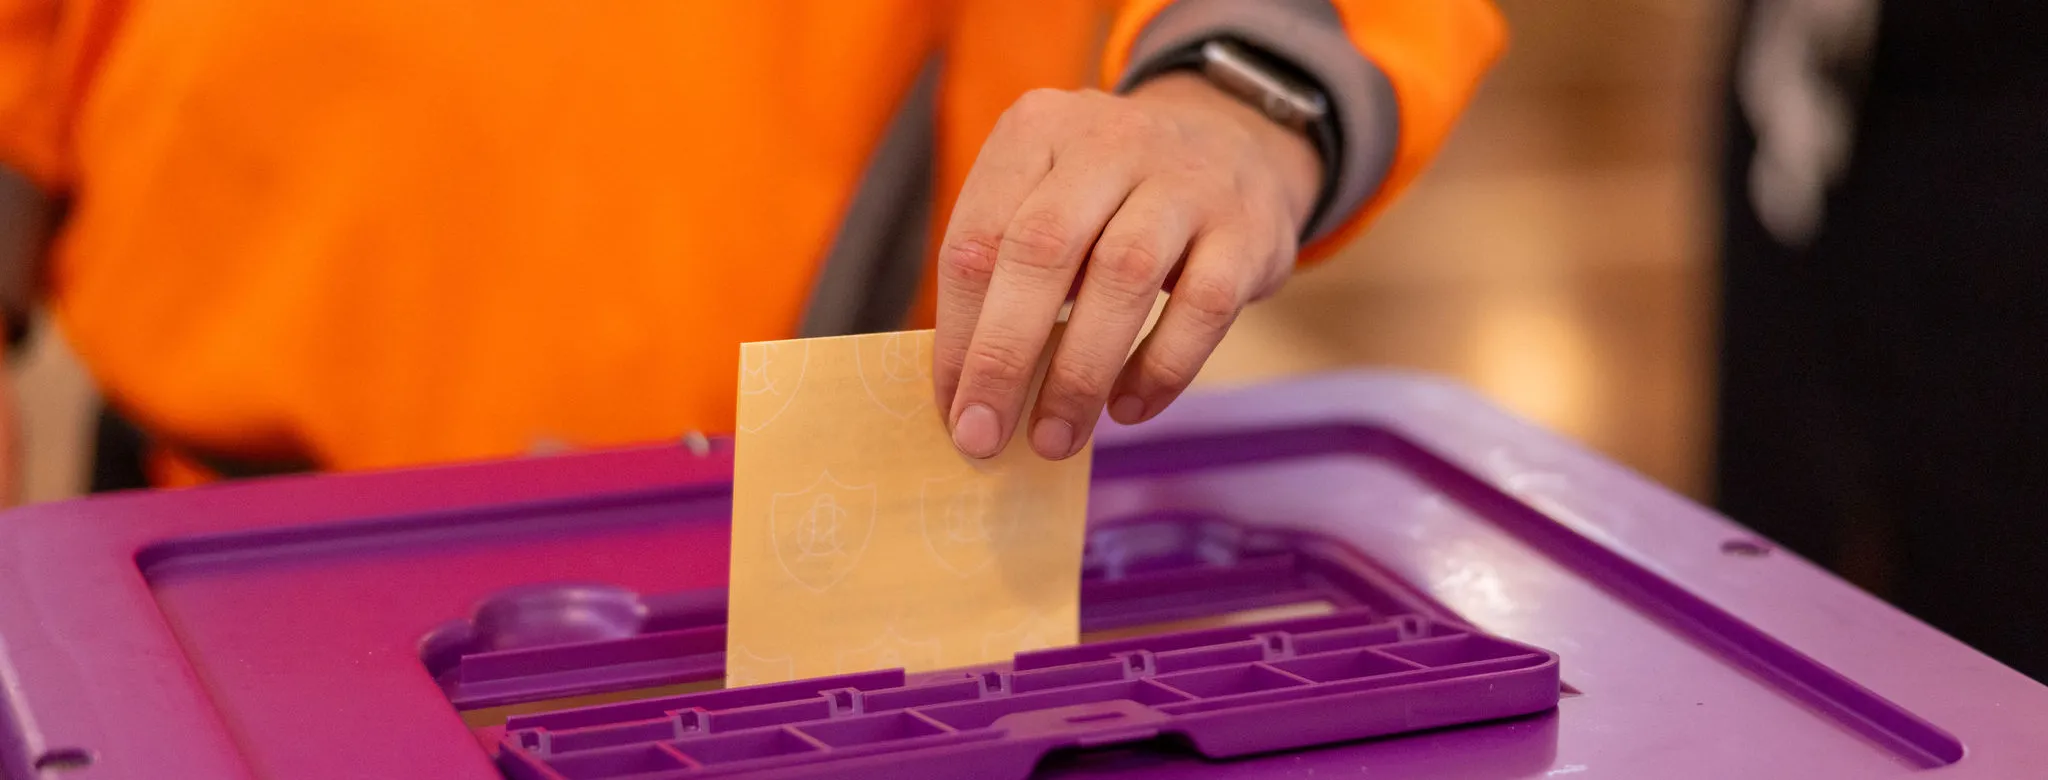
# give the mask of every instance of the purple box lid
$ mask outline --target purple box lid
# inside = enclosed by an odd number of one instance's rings
[[[1507,646],[1554,650],[1572,694],[1536,716],[1226,761],[1165,752],[1047,770],[1122,777],[1905,777],[1936,767],[1945,778],[2037,777],[2047,760],[2048,689],[1667,491],[1438,381],[1393,375],[1343,374],[1184,400],[1156,423],[1107,433],[1090,514],[1104,524],[1190,512],[1252,530],[1307,534],[1372,562],[1395,584]],[[606,618],[544,630],[489,621],[494,600],[553,583],[596,583],[654,601],[723,587],[729,458],[665,447],[455,468],[273,480],[168,493],[113,496],[15,510],[0,518],[0,777],[169,778],[500,778],[493,739],[480,739],[458,711],[535,682],[503,664],[476,677],[520,681],[497,691],[445,687],[450,622],[463,618],[508,650],[569,641],[621,641],[621,625],[653,637],[664,627]],[[1109,684],[1173,687],[1154,676]],[[507,740],[539,722],[513,719]]]

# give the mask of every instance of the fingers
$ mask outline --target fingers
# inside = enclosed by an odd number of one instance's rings
[[[1178,263],[1194,230],[1192,215],[1166,186],[1149,182],[1138,187],[1113,216],[1094,245],[1076,295],[1065,336],[1055,350],[1037,399],[1028,435],[1033,450],[1042,457],[1058,460],[1075,454],[1090,437],[1112,389],[1169,271]]]
[[[1130,424],[1154,416],[1185,390],[1245,304],[1275,291],[1291,271],[1296,218],[1267,155],[1231,114],[1243,107],[1202,90],[1158,93],[1148,100],[1084,93],[1035,92],[1018,101],[998,124],[968,177],[941,246],[934,368],[934,396],[960,452],[976,458],[996,455],[1022,430],[1041,457],[1070,458],[1090,436],[1106,404],[1116,420]],[[1162,286],[1172,292],[1153,334],[1130,352]],[[1045,349],[1063,302],[1074,306],[1063,340],[1050,356]],[[1022,419],[1039,366],[1047,372],[1029,421]]]
[[[985,458],[1000,452],[1014,433],[1044,346],[1085,256],[1102,228],[1118,210],[1134,184],[1132,155],[1090,152],[1085,149],[1057,158],[1053,169],[1018,207],[1002,234],[995,266],[987,284],[961,366],[949,414],[956,447],[970,457]]]
[[[1026,131],[1016,128],[1028,120],[1006,116],[985,145],[965,181],[953,211],[938,256],[938,282],[934,346],[934,375],[935,405],[950,420],[951,406],[971,338],[998,261],[1002,239],[1018,207],[1052,169],[1052,149],[1047,143],[1026,141]]]
[[[1266,254],[1275,250],[1273,242],[1244,225],[1227,225],[1198,236],[1158,322],[1127,363],[1117,381],[1109,407],[1111,418],[1122,424],[1135,424],[1154,416],[1184,392],[1246,304],[1268,283],[1264,269],[1271,262]]]

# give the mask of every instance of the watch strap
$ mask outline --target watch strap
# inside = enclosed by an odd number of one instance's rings
[[[1336,173],[1340,169],[1343,150],[1338,132],[1328,112],[1326,99],[1320,88],[1305,74],[1266,52],[1229,38],[1219,38],[1190,43],[1154,57],[1143,70],[1135,72],[1126,81],[1125,91],[1166,73],[1187,71],[1199,74],[1225,92],[1250,106],[1275,123],[1304,135],[1315,150],[1322,164],[1322,181],[1314,204],[1300,229],[1303,243],[1334,201]],[[1213,57],[1204,49],[1218,42],[1228,42],[1235,52],[1247,55],[1250,66],[1267,70],[1272,77],[1307,90],[1324,104],[1320,115],[1295,118],[1285,106],[1273,105],[1268,96],[1218,78],[1210,72]]]
[[[1360,51],[1340,14],[1328,0],[1176,0],[1157,11],[1129,44],[1129,59],[1116,80],[1117,90],[1126,91],[1177,63],[1177,67],[1199,67],[1200,45],[1220,38],[1235,41],[1304,76],[1299,81],[1319,87],[1326,102],[1325,124],[1334,140],[1334,151],[1324,157],[1328,201],[1311,219],[1303,234],[1304,245],[1320,240],[1351,221],[1384,186],[1401,142],[1401,117],[1393,87],[1383,71]]]

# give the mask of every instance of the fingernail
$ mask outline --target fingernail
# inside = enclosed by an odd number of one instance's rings
[[[987,458],[996,454],[1000,433],[996,414],[987,406],[979,403],[967,406],[960,414],[954,425],[953,435],[956,446],[962,453],[975,458]]]
[[[1126,424],[1134,422],[1141,418],[1145,410],[1144,402],[1138,397],[1134,395],[1124,395],[1114,400],[1111,406],[1111,414],[1113,419]]]
[[[1073,439],[1073,427],[1064,420],[1052,418],[1043,418],[1033,425],[1031,436],[1032,447],[1040,455],[1049,459],[1057,459],[1064,458],[1071,454]]]

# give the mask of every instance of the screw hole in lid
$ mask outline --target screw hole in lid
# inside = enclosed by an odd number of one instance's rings
[[[675,737],[679,739],[689,734],[705,730],[705,711],[699,708],[672,711],[668,713]]]
[[[1722,543],[1721,550],[1723,554],[1740,557],[1761,557],[1768,554],[1771,549],[1768,545],[1754,540],[1746,539],[1732,539]]]
[[[839,689],[825,692],[828,698],[832,716],[856,715],[862,714],[862,708],[856,698],[856,692],[851,689]]]
[[[1427,631],[1428,625],[1421,617],[1414,615],[1402,615],[1394,618],[1400,637],[1404,641],[1423,637]]]
[[[42,753],[34,760],[33,767],[38,771],[68,771],[89,768],[93,763],[93,757],[90,751],[80,748],[56,748]]]
[[[997,671],[988,671],[981,674],[982,687],[985,692],[991,694],[1008,693],[1007,676]]]
[[[1125,674],[1126,679],[1149,677],[1156,673],[1156,662],[1152,653],[1144,650],[1138,650],[1120,654],[1124,662]]]
[[[1271,632],[1253,636],[1262,643],[1263,658],[1267,661],[1281,660],[1291,658],[1294,654],[1292,639],[1292,635],[1286,632]]]
[[[519,742],[527,752],[542,756],[547,756],[553,753],[551,732],[543,728],[520,733]]]

